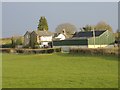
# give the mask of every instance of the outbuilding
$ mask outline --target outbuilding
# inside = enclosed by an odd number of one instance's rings
[[[102,30],[98,31],[88,31],[84,32],[86,31],[82,32],[84,31],[78,32],[76,32],[73,36],[72,38],[67,39],[59,41],[57,40],[58,41],[53,41],[53,45],[56,46],[78,46],[90,48],[94,48],[105,47],[109,45],[114,44],[115,40],[115,38],[112,32],[111,32],[107,30]]]

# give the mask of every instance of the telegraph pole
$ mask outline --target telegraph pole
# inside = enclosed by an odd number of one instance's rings
[[[94,45],[94,49],[95,47],[95,31],[93,26],[93,33]]]

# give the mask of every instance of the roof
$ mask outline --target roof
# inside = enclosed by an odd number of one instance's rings
[[[50,36],[55,34],[49,31],[40,31],[36,30],[38,31],[34,31],[37,35],[42,36]]]
[[[31,31],[27,31],[27,33],[31,33]]]
[[[93,37],[93,31],[85,31],[87,32],[83,31],[85,32],[81,31],[83,32],[76,32],[73,36],[73,38],[79,37],[80,38],[86,38]],[[103,30],[99,31],[95,31],[95,37],[99,36],[105,32],[107,30]]]
[[[27,34],[32,34],[30,33],[32,32],[28,31],[23,35],[25,36]]]

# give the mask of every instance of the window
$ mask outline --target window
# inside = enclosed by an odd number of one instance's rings
[[[29,37],[27,34],[26,36],[27,40]]]

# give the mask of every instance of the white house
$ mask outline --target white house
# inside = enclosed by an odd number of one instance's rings
[[[64,28],[62,32],[63,33],[61,33],[56,37],[55,38],[55,39],[64,40],[68,37],[67,36]]]
[[[62,34],[60,34],[56,37],[54,38],[61,40],[62,40],[66,39],[65,35],[61,33]]]

